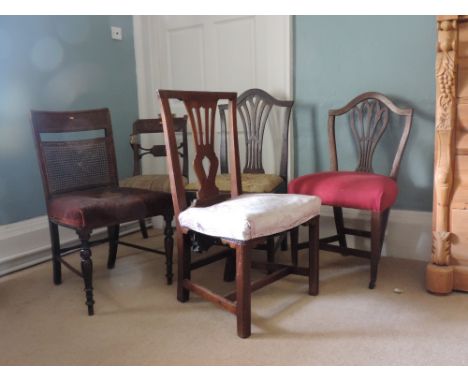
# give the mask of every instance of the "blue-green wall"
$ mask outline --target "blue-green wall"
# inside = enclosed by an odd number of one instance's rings
[[[297,175],[329,169],[327,127],[327,109],[341,107],[355,96],[366,91],[376,91],[386,94],[398,105],[414,108],[413,126],[401,167],[399,178],[400,194],[395,208],[430,211],[432,206],[435,82],[436,20],[433,16],[296,16],[294,25],[295,45],[294,63],[295,109],[295,171]],[[349,149],[342,152],[342,169],[351,168],[356,164]],[[349,148],[352,144],[349,140],[341,143]],[[390,136],[389,142],[383,142],[384,148],[394,137]]]
[[[0,224],[5,224],[45,214],[45,207],[39,170],[34,149],[28,113],[30,109],[55,110],[73,110],[106,107],[111,111],[118,162],[119,176],[127,176],[131,174],[132,160],[128,139],[132,122],[138,115],[136,79],[132,20],[132,16],[21,16],[15,17],[1,16],[0,21]],[[111,40],[110,25],[123,27],[123,41]]]

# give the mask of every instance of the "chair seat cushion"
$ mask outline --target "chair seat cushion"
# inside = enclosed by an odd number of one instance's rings
[[[246,173],[241,175],[242,191],[246,193],[266,193],[273,192],[277,187],[283,183],[283,178],[274,174],[258,174]],[[231,187],[229,174],[221,174],[216,176],[215,183],[220,192],[230,192]],[[187,191],[198,191],[200,187],[198,182],[192,182],[185,186]]]
[[[81,230],[85,230],[108,226],[152,216],[164,214],[172,210],[172,206],[171,195],[167,193],[148,191],[139,189],[115,187],[113,188],[101,188],[90,190],[72,192],[60,195],[53,196],[48,202],[48,213],[49,217],[58,224]]]
[[[288,192],[296,194],[315,195],[321,198],[323,204],[326,205],[368,210],[382,212],[393,205],[398,195],[398,187],[396,181],[389,177],[383,175],[360,172],[324,172],[305,175],[297,178],[291,181],[288,186]]]
[[[179,223],[184,228],[208,235],[239,241],[245,241],[282,232],[306,222],[315,216],[319,215],[320,207],[320,199],[314,196],[279,194],[245,194],[208,207],[190,207],[179,214]]]
[[[167,174],[151,174],[149,175],[139,175],[123,179],[119,183],[120,187],[126,187],[144,189],[154,191],[164,192],[171,193],[169,177]],[[185,185],[187,183],[187,179],[184,176],[183,180]]]

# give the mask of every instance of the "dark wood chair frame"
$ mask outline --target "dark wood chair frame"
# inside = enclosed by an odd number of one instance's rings
[[[245,91],[237,97],[237,111],[243,126],[245,136],[246,158],[243,173],[264,174],[265,172],[262,161],[263,141],[264,134],[271,112],[275,108],[280,108],[284,109],[283,120],[281,126],[281,135],[282,139],[279,175],[284,181],[271,192],[283,193],[287,193],[288,175],[289,128],[290,118],[294,102],[289,100],[280,100],[272,96],[262,89],[254,88]],[[229,109],[227,104],[218,105],[220,116],[220,157],[221,173],[225,174],[229,172],[228,160],[226,111]],[[279,240],[275,241],[274,237],[269,238],[266,245],[260,245],[260,249],[267,250],[267,257],[269,262],[274,262],[275,254],[281,245],[282,250],[287,250],[287,234],[280,235]]]
[[[164,251],[119,241],[119,235],[120,221],[116,221],[111,225],[107,227],[108,237],[103,239],[91,240],[92,230],[78,230],[74,227],[68,226],[48,216],[52,253],[53,275],[53,281],[55,285],[60,285],[62,281],[61,265],[63,265],[75,274],[83,278],[85,286],[86,302],[89,316],[94,314],[93,284],[92,280],[93,268],[91,247],[108,242],[109,249],[107,266],[108,270],[114,268],[119,244],[166,256],[166,274],[167,284],[171,284],[173,276],[172,270],[173,256],[173,230],[171,224],[174,216],[172,206],[169,206],[163,216],[166,223],[164,243]],[[107,184],[100,184],[100,186],[118,187],[118,176],[110,113],[108,109],[89,110],[61,112],[39,111],[31,111],[31,121],[46,203],[55,195],[64,192],[55,192],[50,188],[43,148],[46,141],[42,140],[41,134],[80,133],[103,130],[104,137],[89,139],[85,141],[95,143],[101,142],[105,144],[106,155],[108,162],[109,178]],[[75,230],[81,243],[65,247],[61,247],[58,225]],[[69,264],[63,257],[79,250],[81,260],[81,272]],[[85,190],[92,187],[77,187],[66,189],[66,192]],[[86,124],[74,121],[80,121],[83,117],[87,120]],[[68,141],[62,140],[61,145],[66,146]],[[80,141],[74,138],[73,142]]]
[[[404,123],[402,133],[389,175],[393,180],[397,179],[403,153],[406,146],[412,123],[413,108],[402,109],[398,107],[385,95],[375,92],[366,92],[356,97],[343,107],[335,110],[329,110],[328,129],[330,164],[330,171],[338,171],[338,162],[335,132],[335,118],[352,111],[349,121],[352,134],[359,152],[359,162],[355,171],[373,173],[372,162],[374,152],[376,147],[387,128],[389,120],[389,111],[404,118]],[[343,212],[342,207],[333,207],[334,218],[337,234],[320,239],[320,249],[328,251],[370,259],[370,277],[369,288],[373,289],[376,283],[378,267],[390,211],[390,207],[382,212],[371,211],[371,227],[370,231],[348,228],[344,226]],[[371,250],[367,251],[348,247],[345,235],[352,235],[371,239]],[[338,245],[330,244],[338,241]],[[300,247],[306,245],[301,243]],[[358,127],[356,123],[357,116]]]
[[[242,193],[240,173],[236,116],[236,93],[222,92],[203,92],[158,90],[161,107],[166,145],[168,156],[168,164],[176,223],[176,240],[178,252],[178,270],[177,299],[182,302],[188,301],[190,292],[194,292],[203,298],[236,315],[237,319],[237,332],[239,337],[244,338],[251,336],[251,293],[290,274],[297,274],[309,276],[309,295],[318,295],[318,242],[319,216],[314,217],[307,223],[309,228],[309,268],[297,267],[298,235],[298,227],[291,229],[291,251],[295,263],[288,265],[254,262],[251,258],[251,249],[258,244],[265,241],[266,237],[245,241],[239,241],[220,238],[212,238],[235,250],[236,267],[236,290],[222,296],[190,280],[193,267],[191,260],[191,232],[179,225],[178,215],[187,208],[187,203],[177,151],[170,100],[181,100],[186,108],[193,134],[196,155],[193,164],[200,186],[195,203],[196,206],[209,206],[229,198],[229,195],[221,194],[215,185],[215,179],[219,163],[214,150],[214,128],[217,103],[221,100],[228,100],[228,107],[230,140],[229,145],[230,149],[231,197],[236,197]],[[272,271],[272,273],[258,281],[251,283],[250,270],[252,266]],[[207,174],[202,164],[205,158],[209,159],[209,169]]]
[[[165,145],[154,145],[150,148],[143,147],[141,144],[141,140],[140,136],[143,134],[163,134],[162,119],[160,118],[152,118],[150,119],[138,119],[133,123],[132,132],[130,136],[130,144],[133,154],[133,176],[142,175],[142,165],[141,160],[146,155],[151,155],[154,157],[166,157]],[[182,175],[188,179],[188,159],[187,136],[187,118],[185,115],[184,117],[174,118],[174,126],[175,132],[181,133],[182,137],[181,143],[177,146],[179,154],[182,159]],[[140,228],[143,238],[148,238],[147,228],[144,220],[139,221]]]

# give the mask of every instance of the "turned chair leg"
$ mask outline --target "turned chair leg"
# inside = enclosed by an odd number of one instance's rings
[[[107,227],[108,232],[109,244],[109,250],[107,266],[108,269],[113,269],[115,265],[117,252],[118,248],[119,230],[119,225],[113,225],[115,226],[111,226]]]
[[[147,239],[148,237],[148,233],[144,218],[139,220],[140,229],[143,239]]]
[[[165,224],[164,234],[165,236],[164,242],[166,259],[166,280],[168,285],[171,285],[173,280],[173,245],[174,247],[173,234],[172,221],[173,217],[172,213],[164,216]]]
[[[343,248],[347,248],[347,245],[346,236],[344,232],[344,226],[343,211],[341,207],[333,207],[334,218],[337,234],[338,236],[339,246]],[[345,254],[343,253],[343,255],[347,255]]]
[[[309,235],[309,295],[317,296],[319,292],[319,216],[311,220],[308,225]]]
[[[93,266],[91,258],[91,253],[89,241],[90,233],[79,233],[79,237],[81,241],[81,248],[80,252],[81,262],[81,268],[85,286],[86,302],[88,309],[88,315],[94,315],[94,310],[93,289],[92,282]]]
[[[49,226],[51,241],[52,256],[53,272],[53,281],[55,285],[61,284],[62,280],[61,266],[60,257],[60,243],[58,225],[54,223],[49,220]]]
[[[177,291],[177,299],[181,302],[185,302],[189,300],[189,290],[183,286],[184,280],[190,280],[191,276],[191,255],[190,240],[189,236],[177,232],[176,237],[178,256],[178,268]]]
[[[239,337],[246,338],[251,335],[251,293],[250,274],[251,260],[248,245],[240,245],[236,247],[236,294],[237,306],[236,310],[237,320],[237,332]]]

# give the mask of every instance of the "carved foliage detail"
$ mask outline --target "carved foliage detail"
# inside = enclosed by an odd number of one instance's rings
[[[436,76],[438,88],[438,95],[437,100],[439,108],[439,113],[437,119],[437,124],[436,128],[439,130],[447,130],[452,128],[453,108],[455,97],[455,57],[456,35],[456,20],[444,20],[439,23],[439,28],[438,33],[439,39],[438,43],[436,69]]]

